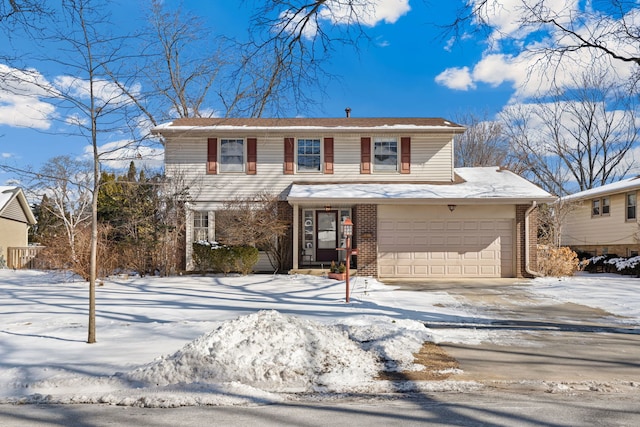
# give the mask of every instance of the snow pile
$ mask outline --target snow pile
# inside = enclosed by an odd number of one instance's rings
[[[384,370],[391,372],[413,371],[425,369],[423,365],[414,364],[414,354],[420,350],[425,341],[432,341],[432,336],[421,322],[408,319],[393,319],[386,316],[364,316],[357,318],[345,319],[348,324],[340,326],[348,332],[350,338],[361,343],[363,348],[374,352],[380,360],[384,361]]]
[[[271,391],[345,391],[357,383],[370,382],[380,369],[380,365],[373,354],[362,349],[337,327],[324,325],[313,321],[282,314],[273,310],[263,311],[225,322],[215,330],[194,340],[172,355],[164,356],[157,361],[128,373],[125,377],[130,380],[160,386],[175,384],[239,382]]]

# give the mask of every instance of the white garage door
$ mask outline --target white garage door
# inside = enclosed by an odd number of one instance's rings
[[[380,219],[378,225],[379,244],[378,249],[378,267],[380,277],[513,277],[513,219],[464,219],[454,220]]]

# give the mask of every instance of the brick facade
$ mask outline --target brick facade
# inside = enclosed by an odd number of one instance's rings
[[[357,267],[359,276],[366,276],[377,277],[377,205],[371,205],[356,205],[353,209],[354,234],[355,242],[354,246],[358,248]]]

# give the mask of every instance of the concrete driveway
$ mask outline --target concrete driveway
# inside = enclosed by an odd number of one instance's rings
[[[630,391],[640,393],[640,327],[622,325],[615,322],[616,316],[602,310],[571,303],[561,303],[529,293],[526,279],[477,280],[438,280],[415,282],[386,282],[407,290],[429,292],[447,292],[464,306],[473,307],[490,319],[479,323],[452,324],[432,322],[426,325],[430,328],[468,328],[491,330],[498,334],[510,334],[509,344],[493,344],[485,343],[474,345],[451,343],[439,343],[447,352],[458,361],[463,372],[448,378],[452,380],[473,380],[492,387],[524,390],[557,391]]]

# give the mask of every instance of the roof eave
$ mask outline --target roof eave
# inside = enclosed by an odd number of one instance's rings
[[[555,201],[556,197],[507,197],[485,198],[372,198],[364,197],[360,198],[354,197],[317,197],[294,197],[288,196],[287,200],[290,204],[307,205],[340,204],[354,204],[354,200],[363,203],[384,205],[389,204],[414,205],[443,205],[447,204],[464,205],[477,205],[532,204],[533,202],[540,203],[551,203]]]
[[[152,129],[151,133],[155,135],[171,135],[188,133],[192,135],[201,133],[206,134],[213,132],[270,132],[277,133],[292,132],[296,131],[300,132],[329,131],[336,133],[371,132],[424,133],[438,133],[461,134],[467,129],[463,127],[431,126],[368,126],[364,127],[324,126],[294,126],[286,127],[264,126],[192,126],[194,127],[180,126],[174,127],[161,125]]]

